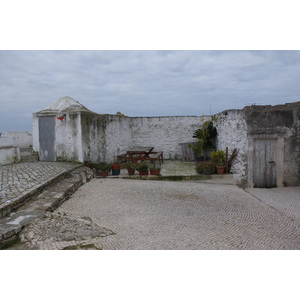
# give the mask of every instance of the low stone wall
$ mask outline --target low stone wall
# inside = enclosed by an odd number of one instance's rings
[[[2,133],[2,135],[0,137],[0,147],[11,146],[13,147],[26,148],[32,147],[33,143],[33,139],[32,134],[31,132],[5,132],[7,133]]]
[[[0,137],[0,165],[15,163],[20,161],[20,148],[27,148],[32,147],[32,133],[30,132],[5,132],[7,133],[2,133]]]
[[[0,165],[4,165],[14,163],[16,163],[20,161],[20,149],[17,147],[3,146],[5,147],[0,147]]]

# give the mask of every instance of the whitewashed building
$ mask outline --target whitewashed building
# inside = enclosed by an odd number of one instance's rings
[[[45,109],[33,114],[33,150],[38,151],[40,160],[49,161],[76,161],[80,162],[89,161],[95,162],[106,161],[113,161],[118,155],[138,146],[154,146],[156,151],[164,151],[164,159],[183,159],[181,144],[194,142],[193,134],[205,121],[210,120],[210,116],[129,117],[120,115],[99,114],[91,111],[75,100],[69,97],[63,97]],[[249,186],[263,187],[300,185],[300,102],[274,106],[252,106],[239,110],[227,110],[214,116],[214,123],[218,131],[217,140],[217,148],[223,150],[228,147],[230,155],[234,148],[238,150],[238,155],[233,162],[231,170],[239,183]]]

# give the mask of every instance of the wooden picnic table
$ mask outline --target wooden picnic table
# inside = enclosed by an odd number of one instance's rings
[[[156,160],[159,160],[159,163],[163,162],[163,152],[153,152],[154,147],[139,147],[129,150],[124,154],[118,155],[117,157],[122,160],[126,160],[124,161],[130,160],[134,162],[143,161],[147,160],[153,162]]]
[[[155,147],[139,147],[132,149],[126,152],[131,160],[136,162],[140,160],[144,160],[150,157],[149,156],[149,155],[154,148]]]

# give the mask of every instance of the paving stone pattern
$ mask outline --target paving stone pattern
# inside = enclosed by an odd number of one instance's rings
[[[111,230],[117,234],[107,236],[98,241],[103,249],[177,249],[181,250],[190,249],[300,249],[300,218],[293,218],[276,208],[251,195],[242,189],[232,185],[216,185],[193,182],[174,182],[136,181],[117,179],[95,179],[83,186],[67,201],[57,210],[68,215],[77,215],[88,216],[94,219],[99,225]],[[293,189],[285,188],[284,189],[264,190],[264,197],[273,197],[267,193],[278,193],[278,201],[282,200],[292,190],[291,202],[300,202],[300,193],[296,194]],[[298,212],[293,212],[299,215],[300,209],[297,205]],[[300,191],[299,186],[296,191]]]
[[[29,163],[12,164],[0,167],[0,205],[2,204],[9,203],[22,196],[37,188],[46,183],[52,178],[57,176],[62,173],[66,172],[68,170],[74,169],[74,164],[68,163],[61,163],[57,162],[53,163],[49,162],[27,162]]]
[[[33,188],[26,189],[26,181],[23,187],[27,191],[26,195],[13,198],[11,203],[5,203],[0,206],[0,213],[5,216],[0,219],[0,249],[5,248],[16,239],[22,229],[26,231],[26,227],[31,227],[30,221],[34,223],[36,219],[42,219],[48,211],[53,211],[69,198],[81,185],[94,178],[94,172],[88,168],[77,164],[73,165],[67,164],[64,165],[59,163],[59,168],[54,168],[57,172],[48,173],[48,180]],[[74,231],[73,224],[82,224],[82,222],[74,222],[69,225],[67,216],[63,222],[60,222],[59,218],[55,218],[48,224],[41,220],[41,224],[47,224],[46,226],[49,230],[45,231],[45,225],[36,231],[43,233],[44,237],[38,237],[34,234],[32,236],[32,245],[27,245],[29,249],[35,244],[37,240],[42,239],[49,240],[47,237],[49,231],[54,235],[61,231],[65,233],[66,240],[70,240],[70,231],[73,235],[71,239],[76,240],[77,236],[82,236],[81,232],[85,232],[83,228],[87,227],[85,223],[79,231]],[[58,163],[42,163],[43,168],[47,170],[47,166],[54,166]],[[23,165],[20,164],[17,166],[19,171]],[[55,229],[51,224],[56,221]],[[94,236],[86,234],[87,237]],[[52,241],[57,241],[54,237]],[[26,249],[25,246],[21,249]]]
[[[48,187],[19,211],[2,220],[7,228],[22,230],[20,236],[25,244],[17,245],[15,249],[47,249],[108,249],[177,249],[181,250],[198,249],[300,249],[300,187],[265,189],[241,189],[233,185],[231,181],[215,179],[202,182],[141,181],[112,178],[95,179],[84,185],[66,202],[53,213],[39,214],[48,205],[57,207],[56,203],[68,191],[75,190],[83,183],[94,176],[83,169],[68,163],[31,162],[0,167],[0,208],[9,201],[13,201],[49,183],[52,179],[73,169],[71,177]],[[22,221],[33,222],[22,228]],[[3,229],[4,239],[11,233]]]

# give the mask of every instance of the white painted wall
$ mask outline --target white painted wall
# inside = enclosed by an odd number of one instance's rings
[[[109,161],[114,161],[117,155],[124,153],[131,148],[133,143],[132,124],[132,118],[114,115],[109,115],[109,121],[106,128],[106,135],[105,137],[106,143],[105,147],[106,151],[106,159]]]
[[[90,160],[94,162],[105,161],[113,161],[117,155],[123,153],[132,148],[139,146],[154,146],[156,151],[163,151],[165,159],[182,159],[182,152],[180,143],[188,143],[196,141],[192,136],[195,130],[199,129],[204,122],[212,118],[209,116],[180,116],[158,117],[129,117],[114,115],[101,115],[90,112],[74,112],[70,113],[66,113],[66,118],[62,121],[56,119],[56,142],[57,156],[66,157],[66,159],[74,159],[80,161]],[[217,144],[217,149],[225,150],[228,145],[230,155],[235,147],[239,152],[233,163],[231,171],[234,173],[236,178],[241,181],[245,180],[246,172],[247,128],[243,110],[228,110],[217,115],[217,120],[215,123],[218,131]],[[38,119],[33,115],[33,150],[38,151]]]
[[[56,151],[56,155],[58,160],[63,159],[67,161],[82,161],[82,151],[81,128],[81,123],[80,112],[73,113],[65,113],[65,116],[63,120],[56,119],[62,114],[57,115],[55,121],[55,131]]]
[[[114,115],[100,115],[88,113],[81,113],[82,133],[82,151],[84,160],[89,160],[94,162],[107,161],[111,161],[115,160],[117,155],[126,152],[132,144],[131,118]]]
[[[2,133],[2,135],[0,137],[0,147],[10,146],[15,147],[24,148],[28,148],[32,146],[33,144],[33,140],[32,133],[30,132],[5,132],[7,133]]]
[[[215,124],[218,133],[217,138],[217,149],[226,151],[226,146],[228,148],[229,157],[235,148],[238,150],[238,156],[234,159],[231,170],[234,174],[234,177],[243,184],[246,180],[247,158],[247,150],[248,146],[247,133],[247,126],[243,110],[227,110],[217,115],[217,120]]]
[[[211,117],[182,116],[178,117],[125,117],[114,115],[99,115],[85,114],[85,117],[82,117],[83,128],[82,133],[84,160],[99,161],[113,161],[118,155],[138,146],[154,146],[156,151],[164,151],[164,157],[167,159],[180,159],[182,156],[182,151],[179,143],[187,143],[195,141],[192,136],[195,130],[199,128],[203,122]]]
[[[172,116],[170,117],[139,117],[131,118],[133,147],[138,146],[154,146],[156,151],[164,151],[164,158],[169,159],[180,159],[182,156],[182,151],[179,143],[188,143],[193,142],[196,140],[192,137],[195,130],[199,128],[203,122],[210,118],[206,117],[201,118],[196,116]]]
[[[33,129],[32,133],[33,141],[32,140],[33,149],[34,151],[39,152],[39,137],[38,122],[38,118],[36,113],[33,113],[32,116],[32,129]]]
[[[28,148],[32,146],[33,142],[32,133],[30,132],[7,132],[2,134],[0,137],[0,164],[8,164],[15,163],[20,161],[20,148]]]
[[[4,165],[9,164],[16,163],[20,161],[20,149],[17,147],[12,147],[6,146],[4,147],[0,147],[0,165]]]

